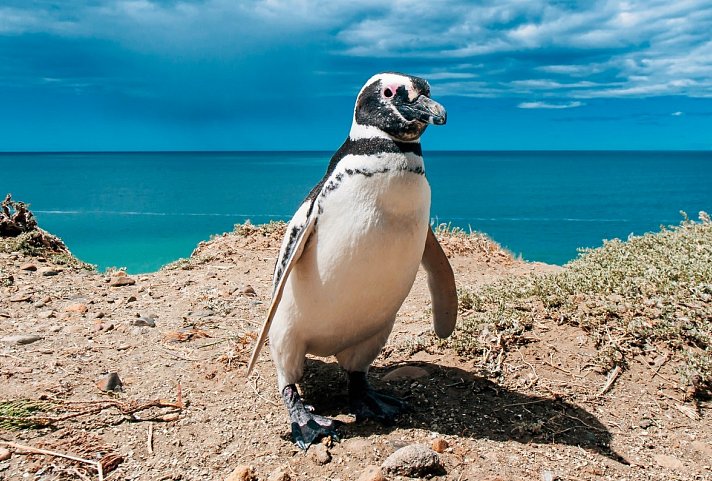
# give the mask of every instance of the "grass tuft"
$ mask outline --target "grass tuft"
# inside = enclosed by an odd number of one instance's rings
[[[10,430],[31,429],[46,427],[49,423],[41,416],[55,408],[51,403],[33,400],[8,400],[4,401],[0,400],[0,429]]]

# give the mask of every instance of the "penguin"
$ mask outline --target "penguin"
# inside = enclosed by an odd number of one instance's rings
[[[289,413],[293,440],[303,450],[323,436],[338,438],[335,420],[314,413],[312,408],[304,403],[295,385],[302,377],[306,353],[322,357],[334,356],[348,375],[348,395],[351,411],[358,421],[371,418],[389,425],[407,406],[400,399],[373,389],[367,379],[369,367],[385,345],[393,327],[397,312],[411,289],[420,264],[426,272],[431,297],[435,333],[442,338],[448,337],[456,327],[457,297],[453,271],[430,226],[431,191],[425,173],[420,138],[428,125],[446,124],[446,109],[430,97],[430,86],[424,79],[399,73],[386,72],[370,77],[358,94],[349,135],[333,156],[322,179],[309,193],[288,224],[274,271],[272,300],[248,366],[249,377],[268,334],[272,358],[276,368],[279,390]]]

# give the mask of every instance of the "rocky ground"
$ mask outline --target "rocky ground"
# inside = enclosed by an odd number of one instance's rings
[[[709,404],[691,404],[677,387],[672,366],[664,352],[650,352],[635,359],[623,372],[600,373],[591,362],[595,349],[585,333],[571,326],[541,323],[526,334],[526,342],[502,356],[500,376],[491,378],[478,360],[459,357],[450,347],[431,342],[428,292],[422,271],[400,312],[393,335],[371,371],[373,383],[406,398],[413,409],[393,426],[354,423],[346,411],[345,380],[333,359],[309,359],[301,390],[318,412],[343,420],[341,441],[319,444],[303,454],[290,440],[286,412],[277,393],[275,373],[266,349],[252,377],[245,378],[246,361],[270,299],[271,273],[278,249],[279,230],[245,228],[200,245],[192,257],[149,275],[128,276],[121,272],[100,273],[17,252],[0,253],[0,460],[0,480],[100,479],[95,463],[101,460],[103,480],[220,480],[225,479],[294,480],[346,480],[408,479],[407,474],[441,480],[712,480],[712,427]],[[553,271],[561,268],[517,261],[484,241],[444,238],[460,286],[479,286],[507,276]],[[418,474],[404,471],[411,459],[386,459],[402,447],[421,444],[440,453]],[[117,373],[122,391],[106,391],[118,381],[108,373]],[[79,460],[66,459],[57,454],[77,456]],[[425,458],[433,452],[420,447]],[[53,453],[30,453],[30,448]]]

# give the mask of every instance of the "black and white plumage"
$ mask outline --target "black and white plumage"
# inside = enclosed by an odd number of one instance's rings
[[[349,137],[334,155],[323,178],[311,191],[288,225],[275,269],[273,299],[248,368],[249,375],[268,333],[280,391],[290,414],[295,441],[304,448],[320,436],[334,433],[334,422],[305,410],[295,386],[302,376],[305,355],[334,356],[349,375],[349,399],[357,417],[373,417],[385,421],[391,420],[404,406],[398,399],[371,390],[365,375],[388,339],[398,310],[411,289],[420,263],[426,269],[433,302],[435,331],[441,337],[448,337],[454,328],[457,304],[453,272],[430,227],[430,188],[426,178],[419,139],[428,124],[445,124],[445,108],[431,99],[428,82],[420,78],[394,73],[383,73],[369,79],[358,95]]]

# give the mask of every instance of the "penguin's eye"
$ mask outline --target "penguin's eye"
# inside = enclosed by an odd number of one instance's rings
[[[389,98],[393,96],[393,93],[391,89],[390,88],[386,88],[383,92],[384,97]]]

